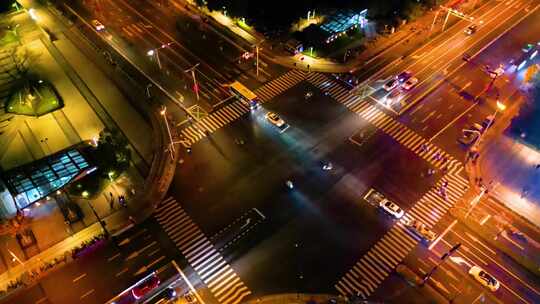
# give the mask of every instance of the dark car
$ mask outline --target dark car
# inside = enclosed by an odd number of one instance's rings
[[[396,79],[401,83],[403,83],[408,80],[412,76],[412,72],[408,71],[404,71],[402,72],[396,76]]]
[[[139,283],[132,289],[132,293],[135,298],[138,299],[144,296],[149,292],[159,286],[160,282],[159,278],[155,275],[152,275]]]
[[[357,76],[349,72],[350,73],[333,74],[333,75],[336,79],[340,81],[347,86],[351,88],[352,88],[356,87],[359,83],[359,80]]]

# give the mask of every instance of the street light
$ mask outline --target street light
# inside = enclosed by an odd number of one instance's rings
[[[90,204],[89,196],[89,192],[85,190],[85,191],[82,192],[82,196],[87,202],[92,211],[97,219],[103,230],[106,238],[108,238],[110,234],[106,228],[106,223],[101,219],[91,203]]]
[[[255,48],[256,54],[256,72],[257,78],[259,75],[259,45],[266,39],[264,39],[252,46]]]
[[[165,123],[169,138],[169,149],[171,153],[171,158],[175,158],[174,157],[175,150],[172,136],[166,115],[166,106],[163,106],[161,110],[160,111],[160,115],[162,115],[165,122]]]
[[[197,82],[195,73],[195,69],[199,66],[200,63],[197,63],[192,67],[184,71],[187,73],[187,72],[191,72],[192,79],[193,79],[194,86],[194,90],[196,94],[197,100],[201,99],[200,98],[199,94],[199,90]]]
[[[168,42],[170,43],[162,44],[160,47],[148,50],[147,53],[148,56],[151,57],[155,56],[159,68],[162,69],[162,67],[159,56],[159,49],[162,49],[170,46],[174,42]]]

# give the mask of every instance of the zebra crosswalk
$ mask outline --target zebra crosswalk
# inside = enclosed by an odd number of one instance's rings
[[[336,291],[345,296],[358,295],[366,299],[385,279],[392,271],[412,250],[420,241],[419,237],[399,221],[366,253],[360,259],[335,285]],[[449,172],[410,209],[405,213],[404,218],[418,220],[424,223],[427,227],[432,228],[462,196],[468,188],[468,181],[459,174],[463,167],[460,167]],[[446,196],[442,196],[439,191],[445,181],[448,181]]]
[[[310,73],[307,77],[307,81],[320,88],[328,92],[330,96],[364,119],[368,121],[390,136],[400,144],[412,151],[438,169],[443,169],[448,170],[460,167],[463,165],[452,156],[402,123],[396,120],[391,116],[378,108],[378,107],[348,91],[335,81],[320,73]]]
[[[195,123],[188,126],[180,131],[182,139],[182,144],[187,147],[191,146],[205,137],[249,112],[249,106],[237,100],[214,112]],[[254,90],[254,93],[258,96],[261,103],[266,102],[301,82],[307,77],[307,72],[296,70],[292,70]]]
[[[242,302],[245,297],[249,296],[251,292],[240,279],[233,269],[219,252],[214,247],[196,224],[191,219],[174,198],[170,197],[159,204],[154,215],[158,222],[164,229],[168,236],[175,244],[186,258],[191,267],[196,271],[198,275],[207,286],[216,299],[222,304],[237,304]]]

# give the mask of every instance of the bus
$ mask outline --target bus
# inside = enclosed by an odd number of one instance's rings
[[[234,81],[229,87],[232,94],[233,94],[240,100],[245,103],[249,105],[250,109],[253,110],[257,109],[259,105],[258,97],[250,90],[238,81]]]

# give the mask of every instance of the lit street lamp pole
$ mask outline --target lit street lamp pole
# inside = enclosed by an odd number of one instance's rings
[[[107,238],[111,235],[110,234],[106,227],[106,223],[101,219],[88,198],[89,194],[87,191],[83,191],[82,195],[86,200],[89,206],[100,224],[104,232],[106,238]]]
[[[198,67],[200,63],[197,63],[192,67],[184,71],[187,73],[187,72],[191,72],[192,77],[194,85],[194,88],[196,95],[198,101],[200,98],[199,94],[199,90],[196,78],[195,71],[197,67]]]
[[[266,39],[264,39],[252,46],[255,48],[256,56],[256,75],[258,78],[259,74],[259,45]]]
[[[160,112],[161,116],[162,115],[165,122],[165,123],[169,138],[169,149],[171,157],[172,158],[174,159],[174,155],[175,151],[174,144],[172,136],[166,115],[166,106],[163,106]]]
[[[162,49],[170,46],[174,42],[168,42],[170,43],[163,44],[158,48],[152,49],[147,52],[147,55],[151,57],[154,56],[156,57],[156,60],[160,69],[162,69],[162,67],[159,56],[159,49]]]

